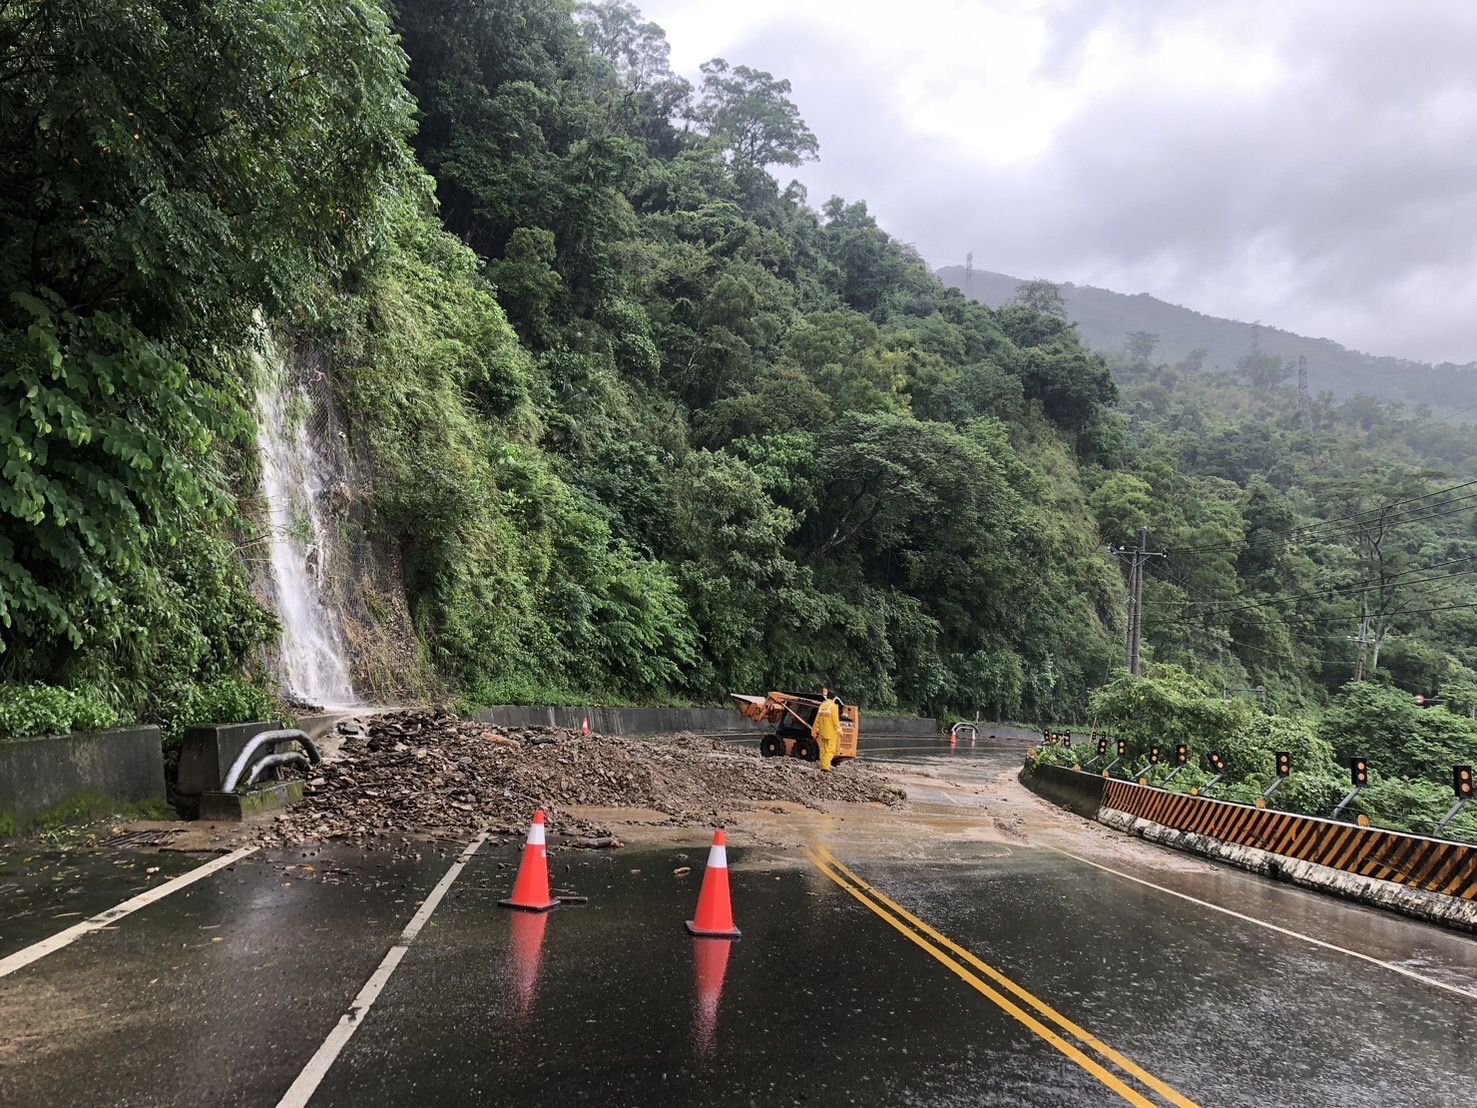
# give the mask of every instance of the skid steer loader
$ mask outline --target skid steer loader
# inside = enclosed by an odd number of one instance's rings
[[[769,725],[774,729],[761,740],[761,752],[765,757],[792,756],[812,761],[819,759],[820,749],[814,730],[816,713],[822,701],[821,693],[797,693],[773,691],[764,696],[730,694],[745,717],[757,723]],[[840,739],[835,757],[836,761],[854,758],[858,749],[860,722],[859,707],[843,703],[840,707]]]

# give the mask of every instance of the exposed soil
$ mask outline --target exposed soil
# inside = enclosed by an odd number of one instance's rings
[[[817,810],[832,802],[858,802],[902,808],[907,795],[885,775],[853,762],[823,774],[815,764],[787,758],[764,759],[753,749],[689,734],[646,740],[539,727],[504,731],[441,711],[403,711],[339,722],[337,740],[324,744],[333,753],[307,774],[304,800],[262,827],[254,837],[268,846],[316,840],[368,841],[386,835],[490,830],[522,835],[535,808],[544,808],[552,826],[576,845],[616,846],[609,822],[592,817],[591,809],[639,809],[650,820],[682,825],[720,822],[734,804],[797,804]]]

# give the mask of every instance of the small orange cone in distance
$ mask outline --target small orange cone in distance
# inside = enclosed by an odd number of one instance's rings
[[[581,735],[587,737],[591,734],[591,730],[588,717],[584,717],[582,721],[581,730]]]
[[[559,901],[551,896],[545,842],[544,812],[541,808],[534,813],[511,898],[498,901],[500,906],[529,911],[542,912],[558,907]]]
[[[726,853],[726,837],[723,828],[718,828],[715,833],[704,875],[694,919],[686,922],[687,929],[693,936],[729,939],[737,939],[742,936],[733,921]]]

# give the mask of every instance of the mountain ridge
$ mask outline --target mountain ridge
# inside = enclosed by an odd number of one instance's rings
[[[1331,339],[1310,337],[1267,325],[1213,316],[1142,293],[1130,294],[1063,281],[1058,287],[1086,345],[1103,354],[1124,356],[1127,335],[1144,330],[1159,337],[1152,360],[1176,364],[1186,361],[1196,349],[1205,351],[1202,370],[1236,373],[1238,360],[1258,347],[1263,354],[1283,359],[1295,366],[1299,357],[1307,358],[1311,393],[1329,392],[1341,400],[1360,395],[1412,406],[1427,405],[1438,415],[1477,405],[1477,364],[1433,363],[1354,351]],[[1024,280],[1006,274],[954,265],[935,271],[942,282],[989,306],[998,307],[1010,299]]]

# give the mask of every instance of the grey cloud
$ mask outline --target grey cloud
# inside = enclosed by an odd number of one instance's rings
[[[902,117],[888,58],[859,55],[828,27],[798,16],[756,27],[724,49],[728,57],[791,78],[801,110],[821,140],[821,163],[798,172],[817,202],[833,192],[867,201],[887,228],[941,265],[974,250],[976,265],[1021,275],[1081,281],[1110,275],[1121,292],[1145,291],[1202,310],[1325,335],[1359,349],[1436,360],[1477,360],[1477,315],[1469,307],[1477,285],[1477,68],[1470,65],[1477,39],[1477,4],[1346,2],[1267,7],[1267,36],[1291,76],[1274,99],[1139,86],[1083,103],[1038,160],[1005,168],[981,169],[965,146],[929,139],[922,121]],[[1163,26],[1145,5],[1101,1],[1056,9],[1047,74],[1069,81],[1095,28],[1106,25],[1132,41],[1152,42]],[[975,124],[987,138],[998,109],[985,102]]]

